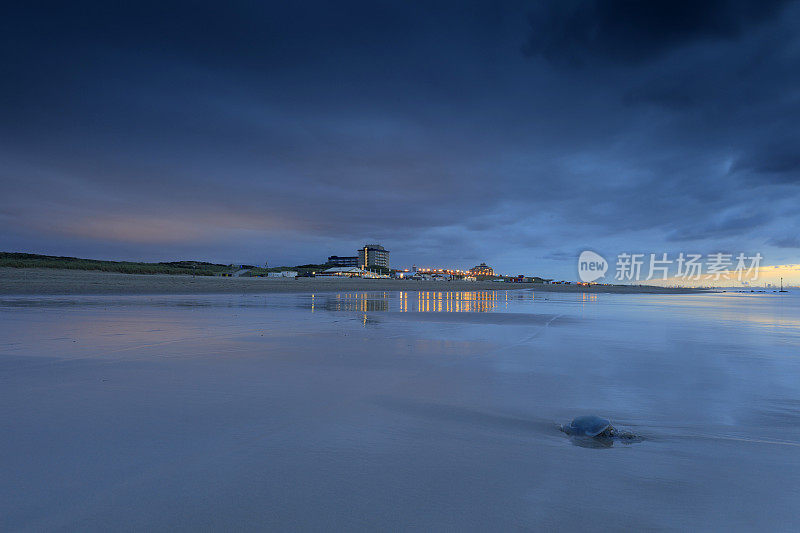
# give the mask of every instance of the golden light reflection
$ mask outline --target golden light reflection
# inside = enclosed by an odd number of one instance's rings
[[[402,291],[391,297],[388,292],[380,293],[359,292],[347,293],[337,293],[324,304],[325,309],[337,311],[357,311],[363,313],[379,311],[418,312],[452,313],[467,312],[488,312],[496,309],[501,300],[506,306],[509,300],[507,291],[420,291],[416,293],[416,297],[410,296],[408,292]],[[312,313],[320,303],[312,295],[311,306]]]
[[[486,312],[495,309],[497,305],[498,294],[492,291],[480,292],[431,292],[423,291],[418,293],[416,310],[412,307],[411,311],[424,312]]]

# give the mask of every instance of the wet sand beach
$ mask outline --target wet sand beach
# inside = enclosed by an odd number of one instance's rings
[[[455,281],[426,281],[379,279],[348,279],[324,277],[290,279],[212,277],[176,275],[146,275],[126,274],[95,271],[0,268],[0,294],[59,295],[98,294],[222,294],[297,293],[352,291],[458,291],[530,289],[547,292],[682,294],[702,291],[694,289],[669,288],[650,286],[595,285],[591,286]]]
[[[0,295],[0,531],[209,531],[213,530],[326,531],[687,531],[797,531],[800,469],[799,301],[797,295],[715,293],[683,295],[547,293],[525,290],[460,292],[329,292],[308,294],[116,295]],[[645,440],[595,448],[565,436],[557,426],[583,414],[598,414]]]

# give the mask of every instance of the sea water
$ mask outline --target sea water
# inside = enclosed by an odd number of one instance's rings
[[[469,292],[419,292],[181,296],[1,297],[0,302],[0,530],[347,530],[694,529],[796,530],[800,528],[800,298],[793,293],[660,295],[558,294],[526,290]],[[582,414],[598,414],[645,440],[603,448],[577,446],[557,426]]]

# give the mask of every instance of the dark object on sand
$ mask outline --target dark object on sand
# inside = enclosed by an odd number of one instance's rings
[[[562,431],[571,436],[598,438],[599,437],[611,437],[614,431],[614,429],[609,420],[593,415],[579,416],[572,420],[570,424],[561,426]]]
[[[593,415],[582,416],[577,417],[568,424],[560,426],[561,431],[572,437],[573,444],[583,447],[596,448],[607,448],[613,446],[614,441],[620,441],[624,443],[642,442],[643,438],[630,432],[617,429],[612,425],[608,419]]]

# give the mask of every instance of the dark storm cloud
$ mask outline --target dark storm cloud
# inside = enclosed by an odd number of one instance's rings
[[[785,248],[800,249],[800,238],[797,234],[793,234],[785,237],[776,238],[770,240],[770,244],[772,244],[780,248]]]
[[[755,150],[745,157],[737,161],[732,171],[751,172],[762,178],[766,175],[771,181],[796,182],[800,179],[800,152],[796,151],[800,148],[800,136],[794,137],[783,138],[783,144],[776,146],[770,146]]]
[[[652,0],[648,1],[628,0],[557,0],[541,2],[530,16],[531,33],[523,51],[531,55],[541,55],[553,62],[580,65],[596,61],[612,63],[637,63],[656,58],[672,49],[699,41],[735,40],[749,29],[776,15],[787,1],[783,0],[707,0],[703,1],[683,0]]]
[[[391,249],[395,263],[466,266],[487,259],[502,269],[574,275],[569,259],[585,247],[603,252],[776,247],[779,253],[798,220],[797,134],[800,45],[796,32],[800,18],[796,2],[591,2],[406,4],[389,2],[303,3],[126,3],[17,4],[0,23],[0,51],[4,75],[0,87],[0,216],[2,249],[158,260],[190,255],[213,260],[308,262],[350,253],[363,242],[377,240]]]

